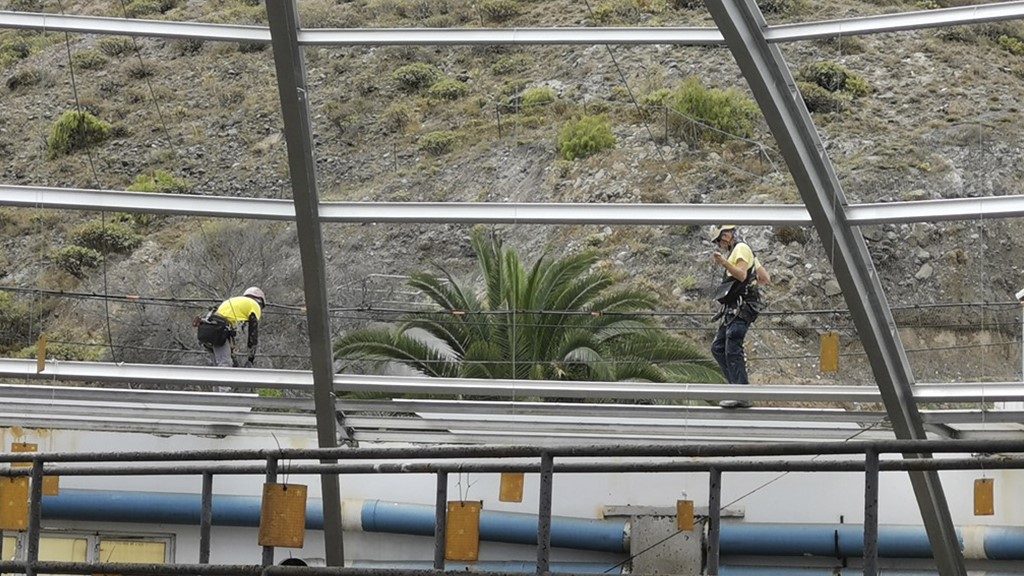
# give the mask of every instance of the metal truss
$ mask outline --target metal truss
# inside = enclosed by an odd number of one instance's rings
[[[823,240],[837,247],[833,265],[865,346],[893,429],[900,439],[925,439],[926,423],[918,410],[919,392],[858,226],[883,223],[1024,216],[1024,196],[883,205],[849,206],[777,46],[782,42],[997,21],[1024,17],[1024,1],[768,27],[753,0],[705,0],[718,28],[623,28],[331,30],[300,29],[294,0],[267,0],[270,27],[239,26],[0,12],[0,28],[95,34],[108,34],[272,44],[288,145],[293,201],[285,201],[166,196],[5,186],[0,191],[0,205],[196,214],[209,216],[295,220],[299,233],[311,343],[312,373],[264,375],[275,386],[299,385],[312,387],[320,445],[329,446],[337,440],[333,394],[365,386],[393,392],[445,385],[450,393],[455,385],[474,391],[488,388],[481,382],[376,381],[332,375],[320,225],[325,222],[504,222],[517,223],[696,224],[727,220],[741,224],[814,224]],[[397,204],[320,203],[317,196],[302,54],[302,46],[400,45],[616,44],[727,45],[739,64],[774,133],[806,206],[714,207],[672,206]],[[921,470],[910,474],[941,574],[948,576],[966,574],[936,471]],[[128,373],[147,381],[209,382],[210,368],[201,369],[205,375],[179,373],[170,378],[174,370],[117,366],[92,369],[102,377],[133,381]],[[562,384],[516,382],[515,392],[541,396],[556,392],[563,397],[584,397],[594,391],[571,390]],[[340,519],[324,518],[327,535],[328,564],[340,565]],[[656,398],[673,393],[662,387],[637,386],[632,390]],[[325,486],[325,516],[339,497],[335,486]],[[621,399],[627,391],[602,382],[599,393]],[[64,365],[47,365],[48,375],[74,371]],[[257,374],[249,369],[238,376],[251,386]],[[588,432],[598,436],[609,431],[603,422]],[[949,430],[947,423],[930,423],[928,430]],[[228,383],[237,377],[224,370],[219,381]],[[477,418],[471,424],[481,428],[485,420]],[[651,435],[658,427],[651,424],[645,434]]]

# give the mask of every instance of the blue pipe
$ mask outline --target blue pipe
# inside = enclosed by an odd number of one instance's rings
[[[858,557],[863,556],[863,527],[859,525],[760,523],[728,522],[721,525],[720,551],[722,555]],[[1024,560],[1024,528],[1014,527],[970,526],[957,528],[957,536],[966,559],[1013,560]],[[878,533],[878,551],[880,557],[901,558],[933,558],[927,534],[921,526],[880,526]],[[964,532],[969,532],[972,536],[969,540],[976,543],[965,548]]]
[[[502,561],[486,561],[482,562],[468,563],[445,562],[445,570],[449,572],[494,572],[517,573],[535,573],[537,567],[536,562]],[[551,573],[598,574],[622,574],[622,565],[594,563],[566,562],[556,562],[549,565]],[[412,570],[433,570],[433,562],[399,561],[392,562],[388,561],[381,562],[356,560],[351,563],[352,568],[378,568]]]
[[[847,574],[852,575],[863,574],[861,569],[843,569],[840,573],[834,567],[777,567],[755,566],[730,566],[722,565],[719,571],[719,576],[837,576],[837,574]],[[880,569],[878,573],[882,576],[941,576],[935,571]],[[996,572],[988,570],[982,573],[986,576],[1020,576],[1022,572]]]
[[[564,548],[613,552],[628,552],[627,520],[599,520],[563,517],[552,517],[551,546]],[[432,536],[434,532],[434,508],[426,505],[403,504],[373,500],[364,502],[361,516],[363,530],[369,532],[389,532]],[[480,517],[480,536],[482,540],[535,545],[537,541],[537,515],[482,510]]]
[[[65,489],[59,495],[43,498],[42,513],[44,518],[66,520],[199,525],[202,499],[196,494]],[[552,546],[559,547],[620,553],[628,552],[627,520],[596,520],[562,517],[553,517]],[[432,506],[394,503],[371,500],[362,503],[360,517],[362,530],[369,532],[385,532],[433,536],[434,532],[434,510]],[[537,516],[529,514],[482,511],[480,519],[480,536],[482,540],[536,545]],[[261,498],[256,496],[216,495],[213,501],[213,524],[223,526],[258,527],[260,520]],[[306,511],[306,529],[323,529],[322,500],[308,499]]]

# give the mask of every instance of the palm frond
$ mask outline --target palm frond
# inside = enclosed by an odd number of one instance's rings
[[[369,328],[354,331],[338,339],[334,346],[334,358],[356,358],[392,361],[403,364],[425,375],[436,377],[455,377],[458,372],[458,364],[450,362],[448,358],[427,344],[414,338],[388,330],[373,328]]]

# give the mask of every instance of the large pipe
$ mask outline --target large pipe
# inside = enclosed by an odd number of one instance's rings
[[[728,566],[722,565],[719,576],[835,576],[841,573],[832,567],[777,567],[755,566]],[[878,573],[881,576],[940,576],[939,572],[933,571],[890,569],[880,569]],[[980,576],[1021,576],[1021,572],[1000,572],[991,571],[977,572],[971,571],[970,574],[976,574]],[[853,575],[861,573],[859,569],[843,569],[841,574],[849,574]]]
[[[43,498],[43,516],[47,519],[200,525],[201,497],[195,494],[64,489],[56,496]],[[396,533],[433,536],[435,527],[435,511],[433,506],[384,502],[376,500],[345,500],[343,504],[343,522],[345,530]],[[600,520],[563,517],[552,517],[552,546],[566,548],[620,553],[629,552],[628,519]],[[481,540],[536,545],[537,519],[535,515],[509,512],[481,511],[480,536]],[[260,520],[261,498],[256,496],[216,495],[213,500],[213,524],[223,526],[258,527]],[[306,510],[306,528],[323,529],[322,501],[309,499]]]
[[[860,558],[863,554],[863,527],[859,525],[760,523],[731,522],[722,524],[720,546],[722,555],[813,556]],[[957,536],[966,559],[1024,560],[1024,527],[967,526],[957,529]],[[878,531],[878,556],[893,558],[933,558],[930,544],[924,528],[913,526],[879,526]]]

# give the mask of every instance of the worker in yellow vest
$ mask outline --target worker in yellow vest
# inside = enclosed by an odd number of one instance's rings
[[[215,309],[211,309],[197,324],[197,338],[213,355],[215,365],[222,367],[239,366],[233,355],[235,338],[239,330],[247,332],[247,347],[248,353],[246,367],[252,367],[259,342],[259,326],[262,309],[266,305],[264,292],[259,287],[250,287],[244,291],[243,295],[227,299]]]

